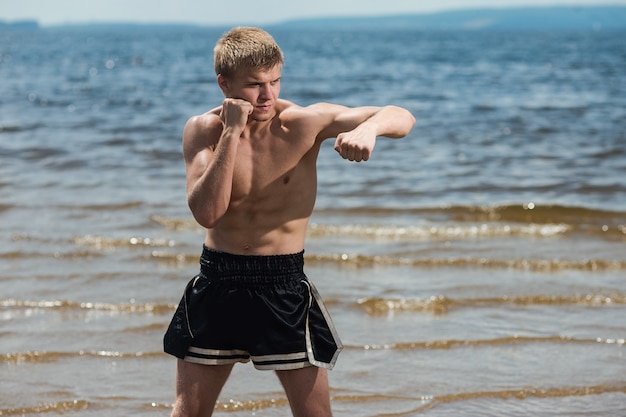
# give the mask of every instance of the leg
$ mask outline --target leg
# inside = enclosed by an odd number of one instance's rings
[[[294,417],[332,417],[331,411],[327,371],[321,368],[312,366],[301,369],[276,372],[284,388],[291,407],[292,411]]]
[[[176,386],[176,400],[171,417],[210,417],[214,410],[216,401],[222,389],[232,370],[233,365],[201,365],[188,362],[178,359],[177,363]]]

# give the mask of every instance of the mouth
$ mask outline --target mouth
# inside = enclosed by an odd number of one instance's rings
[[[267,103],[269,104],[257,105],[255,106],[255,110],[254,115],[249,116],[254,120],[260,122],[270,120],[272,116],[272,110],[273,106],[271,103]]]

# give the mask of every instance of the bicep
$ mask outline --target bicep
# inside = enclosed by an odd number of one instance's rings
[[[203,175],[213,156],[213,150],[214,146],[211,145],[211,132],[203,122],[202,120],[192,118],[187,123],[183,132],[183,141],[182,148],[186,169],[187,188],[193,187],[197,180]]]
[[[321,123],[320,121],[321,129],[317,137],[322,140],[330,138],[334,138],[341,133],[353,130],[376,113],[381,108],[372,106],[366,106],[350,108],[345,106],[330,104],[319,104],[315,109],[320,115]]]

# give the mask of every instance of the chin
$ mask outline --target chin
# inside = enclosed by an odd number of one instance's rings
[[[260,122],[268,121],[272,119],[274,117],[275,113],[271,112],[267,112],[267,113],[258,114],[254,114],[250,116],[251,119]]]

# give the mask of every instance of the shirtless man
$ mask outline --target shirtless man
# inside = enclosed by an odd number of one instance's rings
[[[183,152],[186,165],[188,205],[197,222],[207,229],[200,264],[200,274],[190,281],[164,339],[165,350],[177,357],[176,400],[172,416],[211,416],[220,392],[232,370],[234,363],[252,360],[256,368],[274,370],[284,388],[294,417],[331,417],[327,369],[331,369],[342,346],[319,294],[303,272],[303,254],[306,229],[314,207],[317,186],[316,161],[321,144],[325,139],[336,138],[335,149],[344,159],[358,162],[370,159],[377,136],[400,138],[408,134],[416,121],[408,111],[395,106],[350,108],[321,102],[304,108],[279,98],[283,54],[271,36],[257,28],[235,28],[221,37],[215,48],[215,68],[218,84],[225,97],[222,105],[187,122],[183,135]]]

